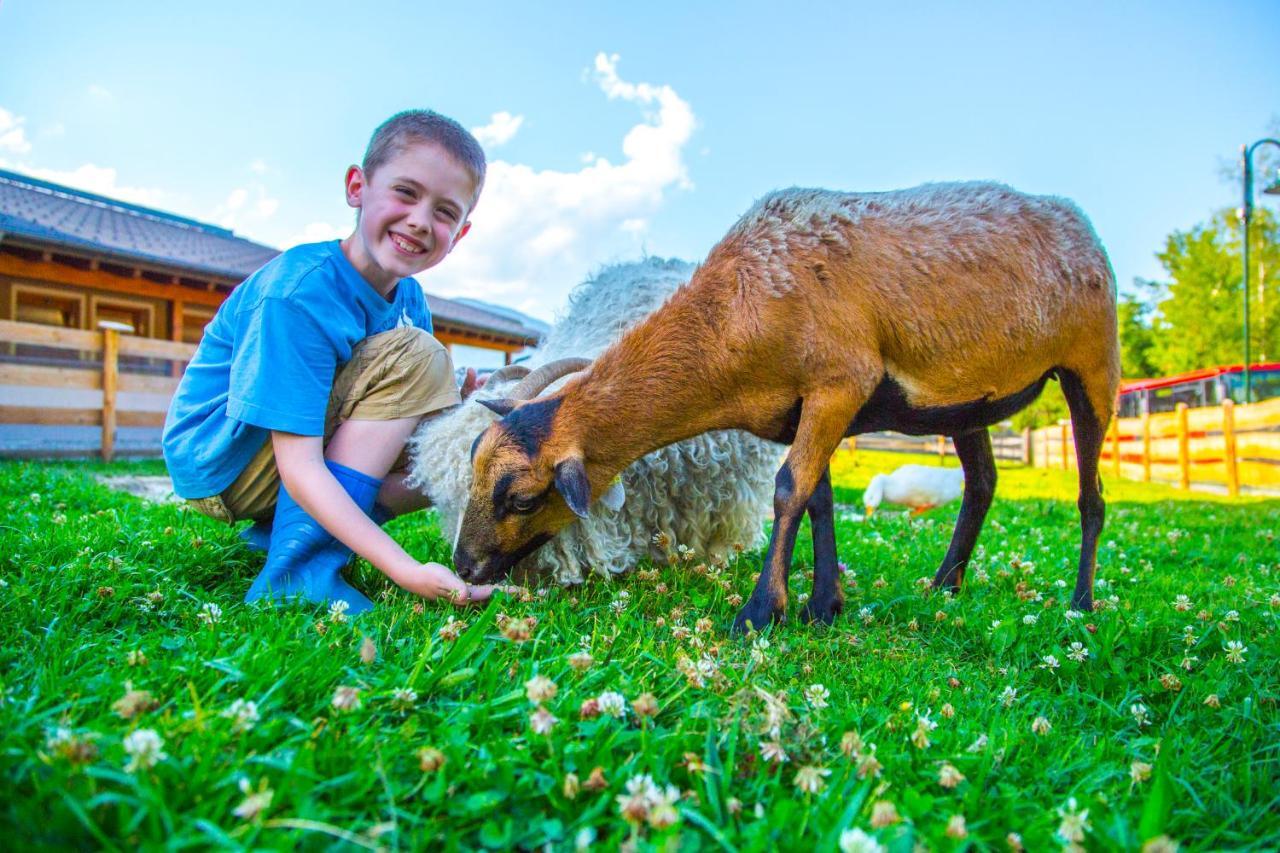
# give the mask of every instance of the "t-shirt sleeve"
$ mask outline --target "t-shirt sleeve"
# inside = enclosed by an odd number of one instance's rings
[[[285,299],[266,297],[255,307],[241,312],[236,318],[237,332],[232,354],[227,415],[233,419],[266,429],[305,435],[323,436],[327,407],[338,362],[337,348],[313,318]]]

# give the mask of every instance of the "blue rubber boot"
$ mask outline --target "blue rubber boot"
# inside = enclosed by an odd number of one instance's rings
[[[330,534],[301,507],[292,498],[281,483],[271,534],[266,564],[245,596],[246,603],[266,596],[281,600],[302,600],[319,603],[346,601],[350,616],[372,609],[372,602],[343,579],[341,573],[350,560],[352,552]],[[326,459],[325,465],[364,513],[371,513],[381,484],[377,479]]]
[[[243,530],[238,535],[248,549],[255,552],[265,552],[269,549],[272,531],[272,522],[259,520]],[[392,518],[391,512],[381,505],[376,503],[369,514],[370,518],[380,527]]]

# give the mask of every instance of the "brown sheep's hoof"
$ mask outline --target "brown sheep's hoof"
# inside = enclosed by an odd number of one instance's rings
[[[733,624],[732,633],[743,636],[753,630],[760,631],[773,622],[783,621],[786,611],[781,607],[777,607],[771,602],[767,600],[757,600],[754,596],[738,613]]]
[[[802,619],[808,623],[817,622],[826,625],[832,625],[836,618],[843,610],[843,601],[837,597],[827,601],[820,601],[815,597],[808,600],[801,613]]]

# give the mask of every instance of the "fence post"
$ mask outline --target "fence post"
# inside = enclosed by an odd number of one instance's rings
[[[937,438],[937,450],[940,460],[945,460],[946,452],[946,437],[940,434]]]
[[[1183,490],[1190,490],[1190,463],[1187,404],[1183,403],[1178,403],[1176,408],[1177,418],[1178,458],[1180,472],[1179,477],[1179,488]]]
[[[1234,401],[1228,397],[1222,402],[1223,418],[1224,462],[1226,469],[1226,478],[1229,496],[1235,497],[1239,495],[1239,481],[1237,455],[1237,444],[1234,421]]]
[[[1143,482],[1151,482],[1151,440],[1150,417],[1149,411],[1142,414],[1142,442]]]
[[[1111,446],[1113,474],[1119,480],[1121,473],[1120,446],[1119,421],[1118,417],[1113,416],[1111,422]]]
[[[104,462],[113,461],[117,415],[117,404],[119,329],[103,323],[102,327],[102,422],[101,455]]]
[[[1032,433],[1030,427],[1024,427],[1022,431],[1022,448],[1021,452],[1022,464],[1029,466],[1032,464]]]
[[[1069,421],[1062,421],[1060,424],[1060,437],[1062,457],[1061,462],[1062,470],[1069,470],[1068,455],[1068,427]]]

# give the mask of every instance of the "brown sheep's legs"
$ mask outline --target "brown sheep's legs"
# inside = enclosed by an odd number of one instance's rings
[[[836,550],[834,519],[834,503],[829,466],[823,474],[807,503],[806,508],[810,519],[814,553],[814,582],[812,595],[802,612],[802,618],[808,622],[818,621],[830,625],[843,608],[843,595],[839,585],[839,567]]]
[[[823,396],[808,397],[803,401],[799,423],[791,449],[775,479],[774,524],[761,573],[751,597],[737,615],[733,625],[735,632],[745,632],[751,627],[762,629],[785,615],[787,600],[787,582],[797,532],[802,518],[828,467],[829,461],[860,403],[839,392]],[[834,556],[834,531],[831,535],[831,552]],[[830,487],[829,477],[825,488],[829,501]]]
[[[1076,586],[1072,596],[1072,608],[1090,612],[1093,608],[1093,587],[1098,540],[1104,523],[1105,505],[1101,492],[1101,483],[1098,471],[1101,449],[1111,414],[1110,408],[1101,411],[1095,406],[1081,377],[1074,372],[1059,370],[1060,383],[1070,411],[1079,473],[1079,491],[1078,506],[1081,518],[1082,539]]]
[[[953,437],[954,445],[964,470],[965,484],[961,508],[949,547],[932,583],[933,588],[959,592],[971,554],[994,496],[997,475],[989,432],[985,428]]]

